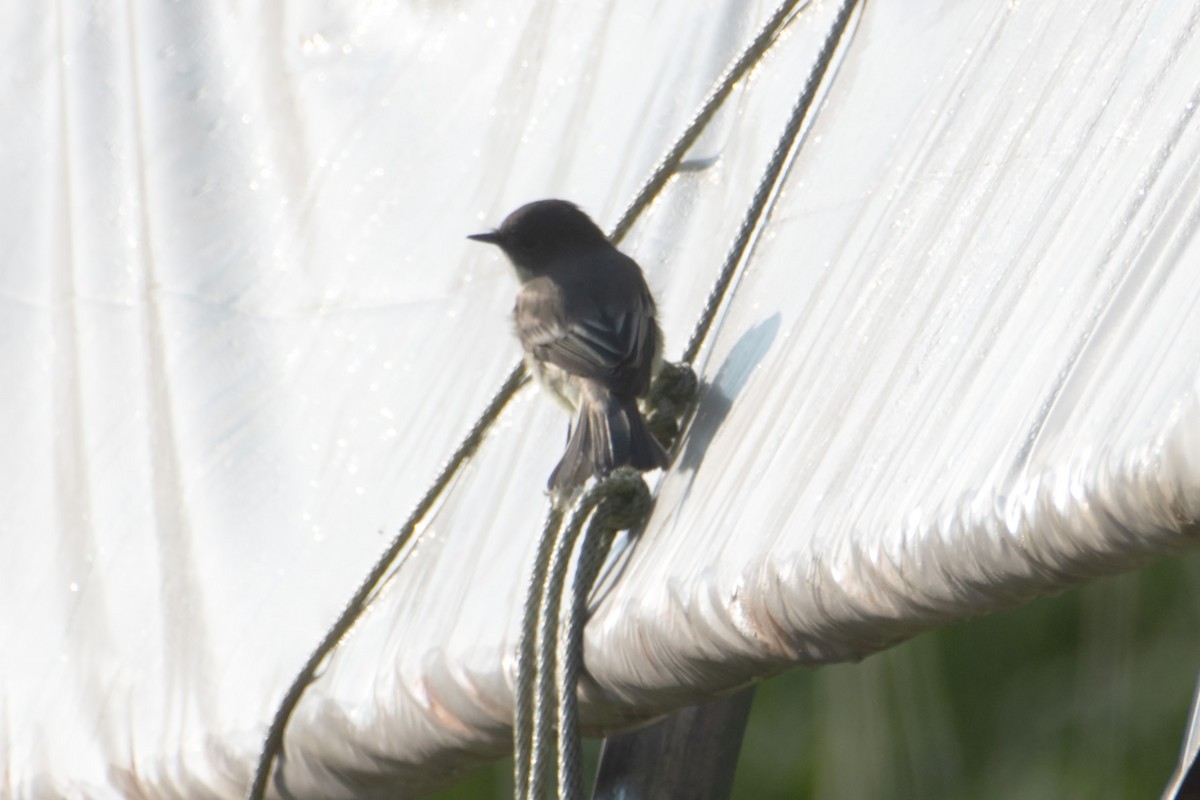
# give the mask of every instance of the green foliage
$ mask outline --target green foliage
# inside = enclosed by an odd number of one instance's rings
[[[1200,555],[1165,562],[1003,613],[934,631],[856,664],[793,672],[764,683],[759,689],[744,743],[733,797],[769,800],[864,798],[1118,798],[1159,796],[1176,764],[1200,659]]]

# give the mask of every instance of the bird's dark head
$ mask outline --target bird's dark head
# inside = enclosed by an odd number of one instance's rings
[[[611,246],[602,230],[582,211],[572,203],[562,200],[551,199],[529,203],[512,212],[497,229],[491,232],[472,235],[467,238],[494,244],[500,247],[512,262],[522,281],[543,274],[573,255],[597,247]]]

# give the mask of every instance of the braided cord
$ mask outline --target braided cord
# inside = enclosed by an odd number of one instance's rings
[[[593,485],[579,497],[565,523],[560,506],[552,507],[537,548],[539,557],[528,585],[522,634],[519,645],[515,728],[514,781],[516,798],[542,798],[555,795],[574,799],[582,797],[582,780],[579,769],[579,731],[575,687],[582,668],[582,635],[588,594],[615,532],[635,526],[645,519],[651,505],[649,490],[639,472],[625,466]],[[564,591],[573,561],[569,591]]]
[[[621,241],[643,211],[658,195],[665,184],[675,173],[689,148],[693,145],[734,87],[761,58],[774,42],[779,33],[801,5],[800,0],[784,0],[761,27],[753,39],[719,76],[684,130],[652,171],[615,225],[610,237],[614,243]]]
[[[799,131],[810,110],[817,91],[829,68],[836,48],[843,36],[851,16],[858,4],[858,0],[844,0],[827,35],[768,164],[762,175],[723,264],[683,354],[682,361],[688,363],[693,362],[709,332],[714,319],[743,260],[752,236],[760,226],[764,213],[780,189],[780,177],[796,149]]]
[[[491,425],[499,416],[510,399],[528,379],[522,362],[513,368],[470,431],[443,466],[429,490],[425,493],[404,524],[364,578],[336,621],[327,631],[285,693],[271,721],[248,795],[249,800],[262,800],[275,762],[282,754],[286,727],[305,690],[312,682],[318,670],[361,615],[386,574],[390,572],[393,562],[408,545],[416,529],[464,462],[476,452]]]
[[[592,518],[578,547],[567,595],[569,603],[558,642],[555,677],[557,685],[559,736],[557,752],[557,778],[561,796],[573,800],[584,797],[580,752],[581,742],[576,688],[584,667],[583,633],[588,614],[588,598],[617,532],[641,525],[649,515],[653,500],[645,482],[638,473],[629,470],[616,472],[603,483],[605,495]]]
[[[556,505],[551,508],[538,543],[532,574],[528,582],[523,612],[521,636],[518,642],[514,707],[514,792],[517,798],[529,796],[534,729],[536,664],[539,651],[539,618],[541,613],[543,593],[540,588],[545,584],[552,553],[562,524],[563,514],[562,508]]]

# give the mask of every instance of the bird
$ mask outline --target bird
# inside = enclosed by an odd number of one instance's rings
[[[662,335],[656,316],[656,305],[639,264],[614,246],[593,220],[575,204],[560,198],[531,202],[510,213],[496,229],[467,238],[498,246],[513,266],[520,284],[512,319],[530,371],[551,394],[575,415],[564,454],[550,476],[548,487],[553,496],[562,496],[583,485],[591,476],[601,477],[624,465],[642,472],[668,466],[667,454],[651,433],[639,409],[637,400],[648,393],[654,372],[661,361]]]

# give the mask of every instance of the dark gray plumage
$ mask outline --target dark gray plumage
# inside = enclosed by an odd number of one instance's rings
[[[545,200],[526,204],[509,215],[497,230],[468,238],[498,245],[513,263],[521,284],[514,310],[515,327],[531,371],[577,416],[565,453],[550,478],[549,488],[557,493],[582,485],[591,475],[605,475],[621,465],[646,470],[667,466],[667,455],[648,430],[637,406],[637,399],[648,392],[651,378],[661,353],[661,333],[657,323],[655,304],[638,264],[615,248],[590,218],[576,206],[564,200]]]

